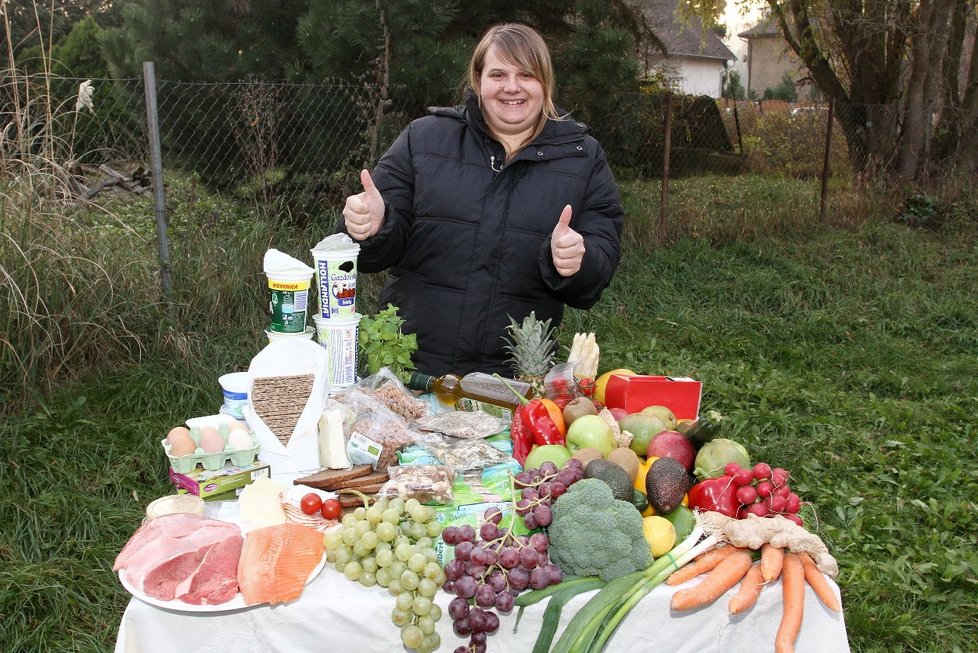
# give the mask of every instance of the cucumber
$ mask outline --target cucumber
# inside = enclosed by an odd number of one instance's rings
[[[707,414],[700,416],[685,434],[685,437],[698,447],[703,445],[717,437],[721,430],[722,415],[716,411],[711,410]]]

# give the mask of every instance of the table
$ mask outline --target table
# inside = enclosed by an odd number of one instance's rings
[[[115,653],[191,653],[195,651],[210,653],[324,653],[354,651],[358,653],[404,651],[398,628],[389,620],[394,599],[381,587],[366,588],[346,579],[330,565],[308,585],[298,601],[276,607],[258,606],[225,613],[185,613],[154,607],[133,597],[121,619]],[[669,600],[675,588],[661,585],[639,603],[623,623],[605,650],[611,653],[624,653],[632,651],[695,652],[773,651],[773,643],[781,613],[781,585],[777,583],[765,589],[752,611],[733,619],[727,615],[727,601],[736,588],[710,606],[688,613],[670,613]],[[796,648],[797,653],[846,653],[849,649],[843,615],[831,612],[824,607],[807,587],[803,623]],[[489,638],[489,651],[500,653],[529,652],[540,628],[545,601],[526,610],[515,633],[516,611],[501,616],[500,630]],[[440,591],[436,600],[445,612],[437,627],[443,641],[438,651],[448,653],[468,641],[454,635],[447,612],[450,595]],[[564,608],[558,633],[563,631],[571,617],[593,593],[579,595]]]

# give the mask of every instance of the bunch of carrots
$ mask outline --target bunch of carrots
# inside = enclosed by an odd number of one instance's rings
[[[783,591],[783,613],[775,641],[775,653],[792,653],[802,622],[806,582],[826,607],[837,612],[841,611],[841,606],[831,587],[808,553],[794,553],[766,543],[760,549],[759,561],[755,557],[750,549],[727,546],[710,549],[670,575],[665,582],[673,587],[703,575],[701,582],[694,586],[676,591],[671,599],[671,609],[677,611],[692,610],[712,603],[740,582],[739,589],[729,602],[728,609],[731,615],[741,614],[753,607],[766,584],[781,578]]]

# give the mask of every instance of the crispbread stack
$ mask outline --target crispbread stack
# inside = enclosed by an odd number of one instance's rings
[[[311,374],[254,378],[250,398],[252,408],[272,433],[286,447],[311,394],[315,377]]]
[[[382,470],[374,471],[371,465],[354,465],[351,469],[341,470],[324,470],[312,475],[294,480],[296,484],[334,492],[344,489],[352,489],[366,495],[372,495],[377,493],[389,479],[388,471]],[[345,508],[363,505],[362,499],[357,494],[344,494],[339,497],[340,504]]]

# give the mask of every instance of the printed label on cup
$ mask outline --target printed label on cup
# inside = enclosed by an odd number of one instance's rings
[[[356,310],[357,263],[356,256],[346,256],[341,253],[338,257],[334,254],[318,253],[316,257],[316,271],[319,289],[320,316],[324,318],[347,317],[352,317]]]

